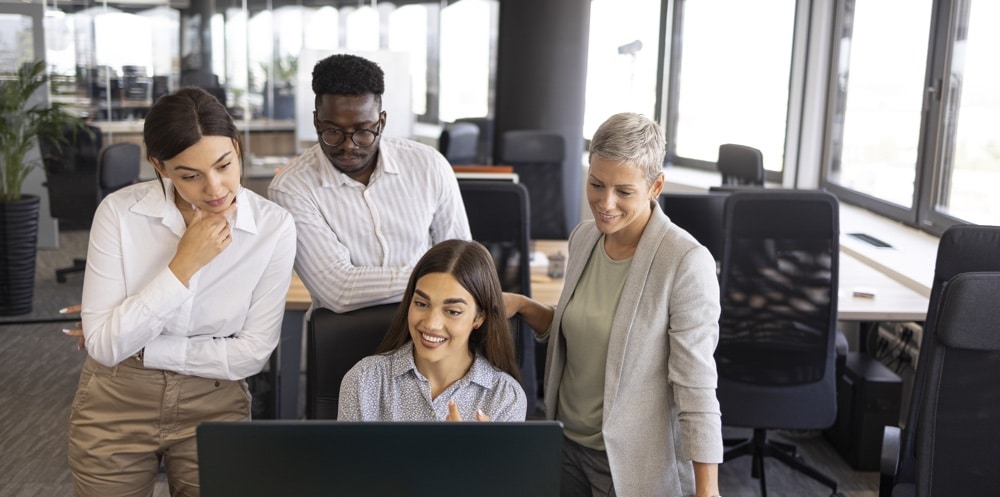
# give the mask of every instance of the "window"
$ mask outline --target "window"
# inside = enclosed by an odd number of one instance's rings
[[[441,9],[440,44],[440,104],[439,117],[442,122],[451,122],[458,118],[487,116],[490,108],[490,66],[495,63],[495,50],[491,45],[491,39],[497,22],[494,13],[497,2],[485,0],[463,0]]]
[[[934,174],[932,184],[934,213],[980,224],[1000,224],[1000,197],[997,193],[997,187],[1000,183],[1000,136],[997,132],[1000,113],[1000,67],[995,62],[996,48],[1000,46],[1000,32],[995,28],[1000,21],[1000,3],[981,0],[973,3],[969,1],[957,2],[954,9],[957,13],[947,41],[951,48],[944,81],[943,122],[940,126],[941,155],[932,162],[941,166]]]
[[[830,99],[829,156],[826,167],[826,185],[844,199],[938,235],[957,222],[996,224],[1000,218],[1000,200],[995,187],[1000,181],[1000,137],[996,133],[996,116],[1000,110],[1000,72],[992,58],[1000,39],[1000,34],[993,28],[1000,19],[1000,4],[986,0],[901,0],[873,2],[846,1],[840,11]],[[884,36],[884,25],[893,24],[893,36]]]
[[[15,73],[22,64],[34,60],[34,48],[32,35],[33,31],[33,21],[30,16],[10,13],[0,13],[0,73]]]
[[[720,144],[733,143],[754,147],[762,151],[765,169],[776,172],[783,171],[793,38],[796,8],[796,0],[770,0],[766,2],[748,2],[744,0],[696,0],[677,2],[674,12],[670,77],[667,104],[668,162],[714,170]]]
[[[398,8],[389,15],[389,50],[408,53],[410,57],[410,67],[413,109],[414,115],[422,115],[427,113],[427,83],[428,79],[427,64],[428,55],[427,48],[428,8],[423,5],[410,5]]]
[[[890,0],[875,2],[857,2],[849,0],[846,4],[840,35],[839,61],[834,93],[835,113],[832,159],[827,181],[911,209],[915,181],[924,88],[923,83],[926,64],[927,31],[930,24],[931,0]],[[888,22],[894,26],[892,36],[886,36],[885,29]]]
[[[660,0],[593,0],[591,4],[587,78],[583,136],[589,140],[600,124],[613,114],[621,112],[636,112],[652,118],[655,114],[656,96],[656,83],[659,55],[659,38]]]

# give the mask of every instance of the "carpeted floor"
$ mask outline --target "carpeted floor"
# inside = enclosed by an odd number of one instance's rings
[[[13,325],[9,323],[37,320],[68,319],[73,316],[59,316],[58,310],[68,305],[79,303],[82,290],[83,272],[68,275],[66,283],[57,283],[54,269],[70,266],[74,257],[85,258],[88,233],[84,231],[68,231],[60,233],[60,247],[55,250],[40,250],[37,258],[34,303],[32,312],[24,315],[0,317],[0,449],[0,497],[59,497],[72,495],[72,482],[66,459],[67,422],[85,352],[77,350],[76,340],[65,336],[60,329],[72,325],[72,321]],[[155,497],[167,497],[166,485],[158,482]]]

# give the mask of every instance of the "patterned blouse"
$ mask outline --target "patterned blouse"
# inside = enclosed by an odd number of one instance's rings
[[[413,357],[413,343],[409,341],[393,353],[369,356],[360,361],[343,378],[340,392],[338,421],[443,421],[447,417],[449,400],[454,399],[463,420],[476,420],[475,412],[480,409],[493,421],[524,421],[526,414],[526,395],[518,382],[511,376],[495,367],[482,356],[477,354],[472,366],[465,376],[452,384],[435,398],[431,400],[430,383],[416,368]]]

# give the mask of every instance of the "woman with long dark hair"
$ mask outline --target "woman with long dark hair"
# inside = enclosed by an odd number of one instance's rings
[[[447,240],[432,247],[418,262],[411,275],[398,311],[376,355],[363,359],[346,374],[342,382],[339,404],[338,420],[391,421],[472,420],[518,421],[526,418],[526,397],[518,381],[519,374],[500,285],[493,260],[487,249],[475,241]]]

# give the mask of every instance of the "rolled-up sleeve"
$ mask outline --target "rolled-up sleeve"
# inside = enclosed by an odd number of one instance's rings
[[[708,251],[701,246],[686,253],[679,265],[669,303],[669,342],[668,379],[673,389],[685,452],[682,457],[689,460],[705,463],[721,463],[723,459],[723,448],[721,430],[721,412],[716,393],[718,379],[714,355],[719,336],[718,323],[720,312],[719,288],[715,270],[715,262]]]

